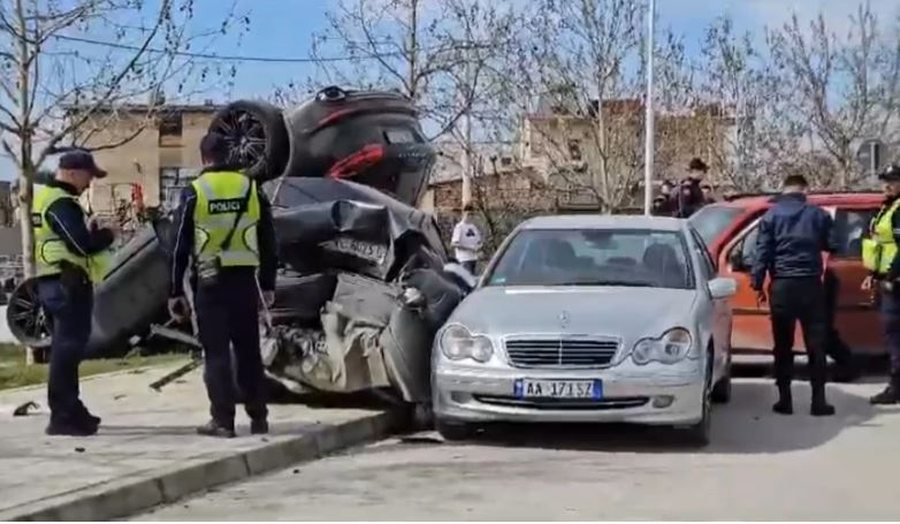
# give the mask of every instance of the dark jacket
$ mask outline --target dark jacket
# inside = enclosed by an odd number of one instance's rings
[[[674,193],[675,205],[675,216],[679,218],[688,218],[704,205],[704,199],[699,179],[689,177],[680,184],[676,189]]]
[[[805,195],[797,193],[791,193],[776,197],[774,206],[765,213],[759,223],[756,254],[752,271],[752,287],[757,290],[762,289],[767,271],[772,278],[816,277],[821,275],[823,270],[822,251],[834,251],[831,240],[832,218],[819,207],[808,204]]]
[[[70,199],[59,199],[51,204],[46,211],[45,216],[48,220],[50,228],[62,239],[71,253],[86,256],[98,253],[108,248],[114,242],[114,235],[110,230],[103,228],[89,228],[86,223],[84,210],[78,203]],[[78,197],[77,189],[66,183],[53,180],[47,182],[48,186],[61,188],[73,196]]]
[[[194,239],[194,223],[193,219],[196,200],[196,193],[192,185],[188,185],[181,193],[179,209],[176,213],[177,228],[174,241],[170,285],[170,296],[179,297],[184,295],[183,282],[184,274],[190,262],[193,251]],[[260,220],[257,226],[257,237],[259,252],[259,266],[258,275],[260,287],[264,291],[274,291],[277,269],[277,249],[270,202],[258,187],[260,203]],[[202,172],[230,170],[228,167],[205,168]],[[248,268],[233,268],[232,271],[250,270]]]

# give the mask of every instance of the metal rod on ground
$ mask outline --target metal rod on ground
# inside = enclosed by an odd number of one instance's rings
[[[645,188],[644,201],[644,211],[647,216],[652,214],[653,189],[652,185],[654,162],[654,130],[655,126],[654,99],[654,52],[655,0],[649,0],[649,17],[647,56],[647,80],[645,130],[645,165],[644,184]]]

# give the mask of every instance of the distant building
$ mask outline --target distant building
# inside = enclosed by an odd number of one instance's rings
[[[84,128],[91,131],[84,144],[89,148],[124,142],[121,146],[95,151],[95,157],[99,165],[110,173],[107,178],[93,185],[90,194],[90,204],[93,211],[101,213],[114,213],[123,201],[130,203],[136,194],[140,194],[144,206],[168,208],[175,205],[181,188],[188,184],[198,173],[202,165],[199,153],[199,142],[207,130],[218,107],[210,102],[200,105],[128,105],[95,111]],[[70,115],[78,115],[78,107],[69,108]]]
[[[474,148],[472,174],[474,199],[479,187],[490,196],[482,204],[506,208],[528,208],[552,209],[557,212],[597,212],[601,207],[602,182],[598,180],[601,154],[598,121],[599,102],[594,100],[580,108],[575,95],[563,93],[540,98],[534,112],[524,117],[516,141],[511,143],[477,143]],[[656,121],[655,186],[663,179],[679,179],[686,175],[689,160],[701,156],[710,166],[710,177],[714,180],[728,158],[727,143],[735,121],[719,106],[699,106],[681,113],[659,112]],[[617,212],[632,212],[643,206],[644,106],[640,99],[615,99],[603,101],[608,181],[618,200],[610,204]],[[440,153],[428,190],[420,205],[422,209],[440,214],[457,210],[461,204],[461,186],[464,149],[455,142],[435,143]]]

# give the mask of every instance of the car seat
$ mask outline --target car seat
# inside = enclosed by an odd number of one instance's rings
[[[685,274],[685,269],[680,261],[674,248],[665,244],[654,244],[645,249],[642,262],[646,270],[656,277],[657,281],[664,287],[685,287],[686,283]]]
[[[556,239],[550,239],[547,245],[548,251],[546,253],[548,265],[552,266],[559,269],[571,270],[580,266],[578,257],[576,255],[572,246],[568,242]]]

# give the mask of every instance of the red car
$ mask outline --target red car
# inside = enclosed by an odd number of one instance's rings
[[[757,303],[756,295],[750,286],[749,272],[755,253],[758,220],[771,205],[772,194],[735,197],[727,201],[706,206],[688,219],[703,238],[716,261],[720,276],[734,278],[738,284],[738,291],[732,300],[734,324],[732,338],[732,346],[736,352],[772,352],[773,340],[767,305]],[[839,288],[835,324],[844,341],[858,354],[883,354],[882,328],[870,294],[859,289],[868,272],[862,267],[861,252],[861,240],[868,227],[870,220],[880,207],[884,197],[880,193],[824,192],[809,194],[810,203],[820,206],[833,216],[835,240],[839,249],[825,261],[838,280]],[[795,349],[804,351],[802,334],[798,328]]]

